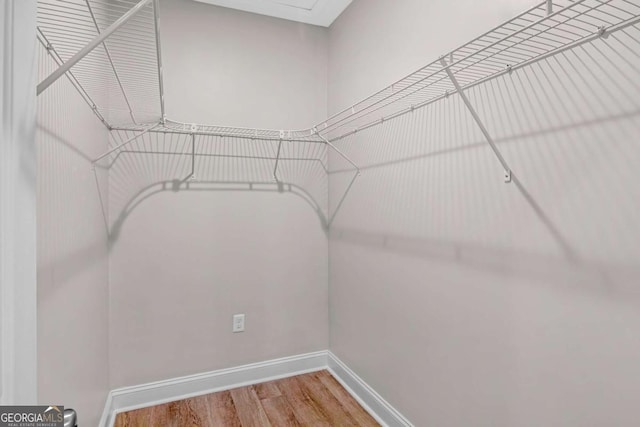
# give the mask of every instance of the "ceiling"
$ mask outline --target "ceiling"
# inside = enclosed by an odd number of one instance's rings
[[[327,27],[331,25],[336,18],[345,10],[352,0],[194,0],[200,2],[269,16],[315,25]]]

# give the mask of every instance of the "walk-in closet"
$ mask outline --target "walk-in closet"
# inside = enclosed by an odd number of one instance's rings
[[[67,409],[64,427],[248,426],[530,427],[639,426],[640,381],[640,0],[0,0],[1,103],[0,194],[0,405],[43,405],[49,412]]]

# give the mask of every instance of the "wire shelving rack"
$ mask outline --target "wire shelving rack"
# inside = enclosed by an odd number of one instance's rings
[[[330,135],[329,139],[333,141],[422,107],[507,73],[601,37],[606,38],[612,33],[640,22],[640,3],[634,0],[549,0],[540,3],[524,12],[377,92],[348,107],[315,126],[321,134]]]
[[[324,144],[326,150],[317,157],[324,166],[328,150],[332,150],[352,166],[356,177],[359,173],[358,167],[332,143],[354,134],[454,95],[461,97],[505,171],[505,182],[511,182],[511,171],[464,91],[497,77],[598,39],[605,39],[615,32],[640,23],[640,0],[545,0],[412,73],[313,126],[299,130],[275,130],[186,123],[168,119],[165,114],[158,0],[38,0],[38,39],[59,67],[37,87],[39,94],[58,78],[65,75],[98,117],[111,132],[128,132],[129,137],[96,159],[94,163],[106,158],[114,159],[131,144],[146,134],[166,134],[192,135],[192,160],[196,155],[195,137],[218,137],[269,144],[273,153],[268,158],[274,161],[273,178],[277,183],[282,143]]]

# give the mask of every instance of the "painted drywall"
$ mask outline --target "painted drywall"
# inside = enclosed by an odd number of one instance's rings
[[[33,404],[36,398],[36,273],[35,269],[36,249],[36,151],[34,139],[35,121],[35,91],[36,77],[34,63],[36,58],[34,40],[36,1],[32,0],[19,2],[0,0],[0,7],[0,115],[0,355],[0,404]]]
[[[459,97],[453,96],[335,143],[363,169],[338,213],[330,235],[330,349],[416,425],[459,426],[533,426],[634,425],[638,422],[635,398],[640,391],[640,288],[640,227],[634,218],[640,206],[637,133],[640,127],[637,48],[638,29],[568,52],[471,89],[468,94],[518,179],[518,183],[503,184],[503,171]],[[523,2],[473,2],[356,0],[330,29],[329,110],[333,113],[425,64],[529,6]],[[331,156],[330,206],[336,206],[348,181],[349,166]]]
[[[38,403],[43,404],[59,404],[76,409],[80,425],[97,425],[109,390],[108,349],[108,239],[106,224],[106,214],[107,174],[105,168],[92,169],[91,160],[104,152],[108,145],[108,132],[68,80],[62,77],[37,98],[38,113],[36,134],[38,161],[37,199],[38,277]],[[38,73],[41,80],[56,69],[56,65],[42,46],[38,44]]]
[[[209,5],[185,0],[161,2],[161,24],[163,57],[165,64],[166,109],[169,118],[187,122],[267,129],[302,129],[326,117],[327,44],[326,29]]]
[[[154,381],[324,349],[328,347],[327,240],[323,217],[327,202],[327,180],[319,162],[282,162],[282,180],[292,181],[300,187],[278,187],[273,179],[275,146],[273,142],[197,137],[196,150],[224,157],[196,156],[195,181],[179,183],[190,172],[190,157],[191,137],[153,134],[142,137],[116,158],[110,170],[110,205],[111,241],[110,264],[110,371],[112,388]],[[283,129],[303,127],[326,116],[327,30],[185,0],[161,2],[161,27],[167,114],[170,119],[192,122]],[[246,314],[246,332],[232,334],[233,313]],[[318,148],[290,146],[288,157],[300,149],[304,154]],[[114,134],[116,142],[130,135]],[[132,153],[147,150],[156,154]],[[236,156],[258,157],[250,160]]]

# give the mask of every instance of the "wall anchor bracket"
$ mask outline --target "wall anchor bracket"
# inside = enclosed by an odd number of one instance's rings
[[[605,39],[608,38],[609,35],[605,26],[604,25],[599,27],[597,32],[599,36]]]

